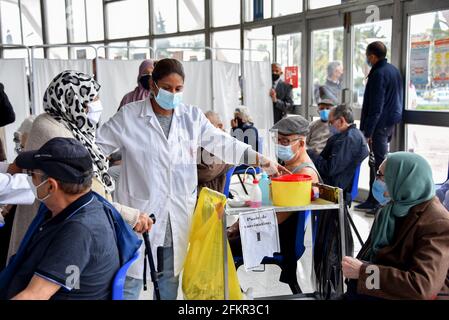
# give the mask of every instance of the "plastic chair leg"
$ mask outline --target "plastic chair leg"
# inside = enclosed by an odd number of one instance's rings
[[[295,282],[291,282],[288,284],[293,294],[301,294],[302,292],[302,291],[297,281],[293,281]]]

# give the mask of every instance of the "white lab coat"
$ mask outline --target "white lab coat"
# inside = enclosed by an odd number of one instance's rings
[[[35,198],[28,181],[26,174],[17,174],[13,176],[6,173],[8,167],[7,163],[0,162],[0,204],[31,204],[34,202]]]
[[[156,216],[157,221],[150,233],[153,255],[156,261],[156,248],[164,244],[168,215],[170,216],[173,240],[175,276],[181,272],[187,251],[189,231],[197,197],[197,151],[200,146],[228,164],[238,164],[249,146],[233,138],[212,125],[200,109],[182,104],[175,109],[168,139],[167,139],[151,106],[150,99],[127,104],[97,131],[97,143],[107,155],[114,152],[117,148],[121,149],[123,162],[120,178],[116,192],[117,202]],[[142,245],[139,260],[129,269],[128,276],[143,279],[143,261],[144,253]]]

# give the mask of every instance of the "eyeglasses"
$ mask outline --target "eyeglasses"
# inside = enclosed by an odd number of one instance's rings
[[[330,120],[329,118],[328,122],[329,126],[332,126],[335,122],[339,120],[340,119],[336,119]]]
[[[376,173],[376,178],[378,178],[382,180],[384,179],[384,174],[380,172],[382,171],[378,170]]]
[[[300,141],[302,140],[301,138],[293,139],[283,138],[279,138],[273,137],[273,140],[274,142],[284,146],[288,146],[292,143],[296,141]]]
[[[36,172],[31,170],[27,170],[27,175],[31,177],[34,175],[38,175],[43,176],[45,175],[42,173]]]

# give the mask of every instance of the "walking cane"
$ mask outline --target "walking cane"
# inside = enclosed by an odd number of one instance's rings
[[[152,253],[148,232],[143,232],[143,236],[145,247],[145,251],[144,268],[144,272],[143,276],[144,280],[144,291],[147,291],[146,275],[147,271],[147,266],[146,261],[147,259],[150,267],[150,272],[151,280],[153,283],[156,300],[161,300],[159,288],[158,283],[158,279],[159,275],[156,270]],[[153,214],[149,216],[153,220],[153,224],[156,223],[156,219]],[[159,266],[162,266],[162,261],[160,261]],[[158,253],[158,262],[160,257]]]

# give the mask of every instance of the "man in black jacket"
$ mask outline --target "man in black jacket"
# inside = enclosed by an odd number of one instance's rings
[[[281,79],[283,73],[281,65],[277,63],[272,63],[272,76],[273,86],[270,92],[270,96],[273,102],[274,122],[275,123],[279,122],[285,115],[292,112],[294,107],[292,86]]]
[[[15,114],[11,104],[8,98],[8,97],[4,91],[4,87],[2,83],[0,83],[0,127],[3,127],[12,123],[15,121]],[[0,141],[0,161],[4,161],[6,160],[6,156],[2,143],[1,138]]]
[[[345,201],[349,206],[352,200],[351,195],[352,184],[357,166],[360,165],[369,154],[367,145],[364,136],[354,123],[353,113],[351,108],[345,105],[340,105],[331,109],[329,116],[329,123],[332,136],[328,140],[326,145],[320,155],[309,151],[309,155],[313,161],[323,180],[326,184],[341,188],[344,192]]]
[[[356,207],[356,210],[365,211],[373,215],[378,204],[371,193],[372,185],[375,179],[375,175],[388,152],[388,144],[391,140],[395,124],[401,123],[402,117],[404,88],[403,87],[403,80],[399,71],[396,67],[388,63],[386,58],[387,52],[386,46],[379,40],[368,45],[366,52],[366,56],[367,62],[372,68],[368,76],[368,80],[365,91],[361,119],[361,130],[366,138],[371,151],[374,156],[374,163],[370,167],[370,193],[368,199],[363,203]]]

